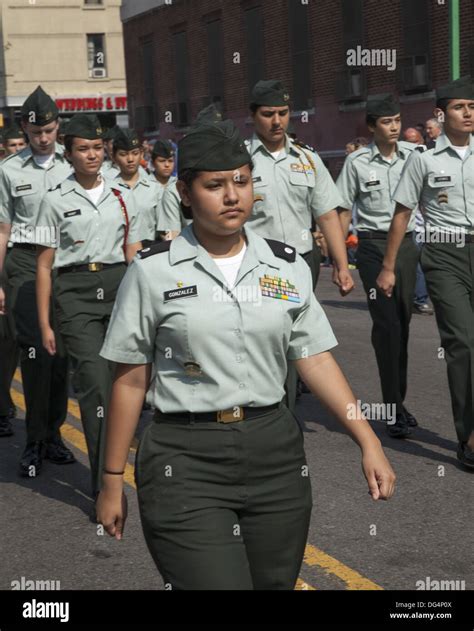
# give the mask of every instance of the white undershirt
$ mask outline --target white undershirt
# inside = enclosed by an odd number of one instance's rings
[[[51,166],[53,160],[54,160],[55,155],[53,152],[52,154],[46,155],[33,155],[33,159],[37,165],[38,166],[46,170]]]
[[[271,154],[274,158],[276,161],[280,156],[280,155],[282,152],[282,150],[279,150],[275,152],[271,152]]]
[[[213,258],[214,261],[219,268],[225,279],[229,288],[232,289],[235,285],[235,284],[247,247],[245,243],[240,252],[235,256],[224,258]]]
[[[453,148],[457,153],[463,161],[466,154],[469,147],[467,146],[456,146],[452,145]]]
[[[92,189],[85,189],[90,198],[94,205],[98,205],[97,204],[104,190],[105,186],[105,184],[103,180],[102,180],[100,184],[96,187]]]

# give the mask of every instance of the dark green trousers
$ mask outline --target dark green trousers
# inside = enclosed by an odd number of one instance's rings
[[[19,350],[16,341],[13,317],[9,310],[5,316],[0,316],[0,416],[7,416],[14,404],[10,394],[11,383],[19,360]],[[5,277],[4,282],[4,289],[7,294],[9,291],[9,287]],[[11,252],[10,248],[7,251],[7,260]],[[7,295],[7,303],[10,303],[9,298]]]
[[[43,349],[37,311],[36,292],[36,251],[14,248],[7,259],[6,270],[8,289],[8,299],[7,308],[12,314],[16,337],[20,350],[20,361],[26,410],[27,443],[54,440],[60,438],[60,428],[67,416],[68,382],[68,363],[62,347],[60,336],[57,334],[57,355],[53,358]]]
[[[282,404],[279,409],[256,418],[226,425],[215,422],[180,423],[163,416],[146,428],[138,449],[135,471],[141,520],[146,542],[168,590],[292,590],[298,577],[306,544],[312,506],[312,494],[303,445],[303,434],[294,416]]]
[[[93,494],[100,490],[103,464],[106,416],[111,392],[114,364],[104,359],[99,355],[106,333],[118,289],[126,269],[125,263],[123,266],[108,268],[100,272],[75,272],[59,275],[54,282],[54,301],[59,327],[74,373],[73,383],[81,413],[81,419],[84,429],[90,463]]]
[[[371,338],[376,357],[380,379],[383,399],[385,404],[395,404],[397,413],[401,412],[407,389],[408,342],[409,336],[409,325],[411,320],[416,280],[416,271],[419,259],[419,251],[410,236],[403,240],[397,259],[396,270],[396,283],[392,297],[387,299],[377,288],[376,280],[381,270],[387,242],[383,239],[360,239],[357,256],[358,270],[367,296],[368,306],[373,323]]]
[[[466,442],[474,430],[474,244],[470,243],[458,248],[455,244],[427,244],[423,246],[421,260],[430,295],[434,306],[442,345],[445,355],[454,421],[459,442]]]

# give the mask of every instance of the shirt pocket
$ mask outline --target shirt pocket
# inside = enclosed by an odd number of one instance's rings
[[[40,205],[39,190],[37,183],[33,182],[29,182],[23,179],[13,181],[12,186],[11,193],[16,209],[21,208],[24,214],[35,218]]]
[[[61,211],[61,248],[71,250],[75,252],[79,251],[85,244],[88,238],[87,233],[87,220],[84,216],[84,210],[79,208],[78,209],[64,210]]]

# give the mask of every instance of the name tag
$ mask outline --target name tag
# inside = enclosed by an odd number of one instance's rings
[[[81,215],[81,211],[80,209],[76,209],[76,210],[69,211],[64,213],[64,217],[67,218],[79,215]]]
[[[16,191],[19,192],[23,191],[32,190],[32,185],[30,184],[24,184],[26,185],[21,185],[16,187]]]
[[[253,178],[253,183],[258,183],[262,182],[262,177],[260,176],[258,176]]]
[[[182,288],[175,290],[164,292],[164,301],[167,302],[178,299],[182,298],[186,298],[198,296],[197,286],[189,286],[191,287]]]
[[[368,182],[365,183],[366,187],[371,187],[380,185],[380,180],[372,180]]]
[[[435,176],[434,180],[436,183],[441,182],[451,182],[451,176]]]

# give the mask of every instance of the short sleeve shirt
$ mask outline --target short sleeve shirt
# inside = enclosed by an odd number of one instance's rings
[[[248,245],[234,288],[230,290],[217,265],[196,239],[192,226],[188,226],[171,244],[169,250],[141,259],[139,254],[128,269],[119,290],[101,355],[114,362],[130,364],[154,364],[156,375],[151,396],[154,406],[163,412],[207,412],[239,406],[259,407],[274,404],[282,399],[287,371],[287,362],[327,351],[337,344],[330,325],[313,292],[310,269],[299,255],[294,263],[277,257],[266,241],[246,227]],[[188,363],[194,364],[200,374],[187,372]]]
[[[394,214],[396,203],[393,196],[401,176],[402,171],[412,153],[420,153],[415,151],[416,145],[405,142],[398,142],[397,150],[390,161],[382,156],[376,144],[372,143],[348,155],[336,183],[343,200],[341,207],[346,209],[353,210],[358,231],[379,231],[388,232]],[[415,224],[415,215],[412,215],[408,229],[413,231]]]
[[[157,228],[159,232],[179,232],[188,225],[192,223],[192,219],[186,219],[183,214],[181,207],[181,199],[177,189],[177,178],[174,181],[169,183],[164,190],[158,212]]]
[[[469,147],[463,159],[459,156],[446,134],[441,134],[436,141],[436,146],[423,153],[413,153],[404,170],[394,196],[395,201],[410,209],[420,203],[423,209],[426,228],[445,230],[458,230],[470,232],[474,231],[474,140],[471,135]]]
[[[56,249],[54,268],[98,262],[109,264],[123,262],[125,258],[123,249],[127,222],[124,211],[108,180],[104,180],[104,190],[96,205],[72,174],[53,190],[47,192],[42,201],[36,224],[36,233],[43,235],[39,244]],[[137,243],[149,238],[149,230],[136,206],[133,196],[128,192],[119,191],[127,211],[129,227],[127,244]]]
[[[254,196],[254,206],[248,224],[253,230],[262,236],[287,243],[295,248],[300,255],[311,251],[313,242],[311,232],[312,219],[317,220],[322,215],[338,207],[341,203],[341,197],[327,169],[318,155],[308,149],[304,149],[293,143],[287,136],[285,148],[276,159],[256,135],[255,136],[246,144],[254,164],[253,176]]]

